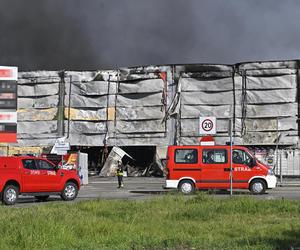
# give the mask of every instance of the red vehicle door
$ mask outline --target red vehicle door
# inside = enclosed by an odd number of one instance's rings
[[[226,189],[230,187],[230,165],[228,157],[228,151],[227,147],[217,146],[212,147],[202,147],[201,158],[202,158],[201,167],[201,179],[197,181],[197,187],[202,188],[222,188]]]
[[[252,166],[251,167],[251,162],[253,162],[253,157],[249,154],[243,149],[233,149],[232,159],[233,171],[233,187],[236,188],[248,188],[248,182],[254,174],[254,172]]]
[[[42,180],[42,174],[40,170],[38,170],[36,164],[35,159],[22,159],[22,165],[23,167],[21,171],[22,173],[22,179],[23,187],[22,192],[40,192],[40,191],[45,189],[45,184]]]
[[[179,179],[185,177],[189,177],[197,181],[199,178],[200,180],[201,171],[198,160],[198,147],[194,147],[190,146],[192,147],[183,147],[175,149],[174,154],[174,165],[173,169],[172,178],[177,179]]]
[[[40,176],[43,183],[44,184],[40,187],[43,187],[43,191],[42,189],[41,191],[53,192],[58,191],[61,189],[60,184],[63,177],[63,175],[61,175],[60,171],[56,171],[54,167],[51,163],[46,160],[41,159],[37,159],[35,160],[38,171],[39,170],[41,174]]]

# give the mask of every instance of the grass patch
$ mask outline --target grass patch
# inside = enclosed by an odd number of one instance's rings
[[[289,249],[296,246],[300,247],[300,202],[284,200],[257,200],[250,197],[238,197],[230,199],[217,199],[205,194],[201,193],[194,198],[188,198],[180,195],[161,197],[146,201],[123,201],[109,200],[87,201],[75,203],[53,203],[27,208],[17,208],[0,206],[0,249]]]

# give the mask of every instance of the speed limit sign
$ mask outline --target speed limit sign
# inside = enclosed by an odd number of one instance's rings
[[[209,135],[216,134],[216,117],[200,117],[199,120],[199,133],[200,135],[204,135],[211,134]]]

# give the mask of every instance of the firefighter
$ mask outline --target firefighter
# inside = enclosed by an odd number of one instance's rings
[[[212,151],[208,151],[206,161],[206,163],[215,163],[214,158],[214,152]]]
[[[123,165],[121,160],[119,160],[118,163],[117,172],[116,170],[116,175],[118,179],[118,188],[122,188],[124,187],[123,180]]]
[[[233,163],[239,164],[243,164],[244,163],[243,160],[240,155],[237,151],[233,151],[233,154],[232,159]]]

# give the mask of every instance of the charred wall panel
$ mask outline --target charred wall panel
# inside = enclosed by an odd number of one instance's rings
[[[65,107],[65,121],[66,135],[69,135],[72,144],[81,140],[81,144],[92,146],[102,146],[105,142],[108,146],[118,144],[118,138],[122,139],[124,145],[140,145],[140,141],[134,138],[140,138],[165,137],[165,133],[166,129],[163,121],[165,109],[163,101],[162,102],[165,85],[164,81],[160,78],[158,73],[153,73],[151,68],[146,70],[137,68],[134,70],[130,70],[91,72],[66,72]],[[93,135],[97,136],[93,140]],[[81,135],[85,135],[86,139]]]
[[[199,116],[214,116],[218,118],[216,141],[222,144],[228,141],[227,125],[229,118],[234,117],[234,138],[236,144],[263,145],[295,145],[299,143],[298,118],[299,107],[298,98],[298,67],[297,61],[281,61],[279,62],[258,62],[233,65],[203,65],[151,66],[99,71],[68,71],[64,72],[50,71],[19,72],[18,84],[18,136],[20,145],[52,145],[54,138],[61,136],[61,131],[68,137],[72,145],[102,146],[105,141],[109,145],[159,145],[166,146],[175,142],[182,144],[199,144]]]
[[[119,84],[118,93],[116,103],[116,139],[119,138],[123,140],[127,137],[129,145],[148,145],[144,142],[141,144],[139,138],[148,138],[147,141],[152,138],[165,137],[166,125],[163,120],[165,113],[165,102],[163,94],[166,85],[163,79],[160,78],[158,74],[152,75],[151,79],[144,79],[146,78],[132,80],[122,81]],[[156,144],[150,143],[151,145]]]
[[[113,122],[108,122],[114,119],[114,102],[117,83],[110,81],[109,76],[105,80],[100,72],[92,71],[83,72],[67,71],[65,77],[65,97],[64,101],[65,105],[64,113],[65,119],[65,134],[68,138],[72,146],[73,145],[96,146],[103,145],[103,141],[111,126],[113,126]]]
[[[18,76],[18,142],[17,146],[29,146],[52,145],[53,139],[57,138],[57,117],[59,97],[59,86],[61,79],[58,71],[36,71],[32,72],[20,72]],[[43,141],[43,145],[38,143],[39,139]]]
[[[279,144],[282,145],[296,145],[299,141],[297,123],[298,116],[297,105],[297,78],[295,64],[284,65],[282,69],[278,63],[277,68],[272,68],[275,63],[264,63],[260,65],[251,64],[246,64],[240,65],[240,73],[243,77],[243,89],[241,95],[244,94],[243,103],[241,103],[243,116],[242,117],[243,144],[249,145],[271,145]],[[285,68],[288,66],[292,68]]]
[[[185,144],[199,144],[199,139],[201,136],[199,133],[199,117],[213,116],[217,117],[217,134],[214,138],[218,144],[228,142],[228,124],[229,118],[233,117],[233,109],[236,108],[236,103],[241,103],[241,97],[234,101],[234,92],[233,90],[234,84],[232,76],[233,72],[229,67],[227,71],[216,71],[204,73],[205,72],[186,72],[182,73],[177,84],[181,87],[180,110],[180,143]],[[241,136],[241,119],[237,118],[241,113],[241,109],[235,111],[235,136],[237,137]],[[236,91],[241,91],[242,85],[242,78],[238,76],[235,82]]]
[[[272,62],[259,64],[254,63],[239,65],[231,71],[213,71],[203,72],[201,67],[191,72],[186,72],[187,67],[184,67],[185,72],[181,72],[178,83],[180,91],[180,131],[181,143],[198,143],[199,133],[199,122],[198,120],[200,116],[213,116],[217,117],[217,132],[216,139],[217,143],[223,143],[226,136],[228,142],[228,126],[226,126],[230,117],[234,117],[234,133],[235,141],[240,144],[269,145],[281,144],[282,145],[295,145],[299,142],[297,123],[298,115],[297,86],[296,63],[278,63]],[[220,66],[220,70],[225,69]]]

